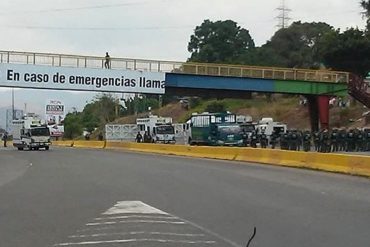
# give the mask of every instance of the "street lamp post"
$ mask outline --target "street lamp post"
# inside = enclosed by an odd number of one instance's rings
[[[14,88],[12,88],[12,120],[15,120],[15,114],[14,99]]]

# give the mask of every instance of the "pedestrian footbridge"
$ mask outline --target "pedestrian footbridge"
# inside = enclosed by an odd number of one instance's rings
[[[226,91],[235,91],[275,93],[284,93],[310,95],[347,95],[348,83],[350,79],[350,74],[346,72],[342,72],[326,70],[312,70],[285,68],[248,66],[244,65],[234,65],[180,62],[124,58],[117,58],[111,57],[111,69],[118,70],[138,70],[152,72],[162,72],[166,73],[166,90],[181,89],[189,91],[205,89],[210,90],[222,90],[224,97]],[[27,64],[63,67],[89,68],[104,69],[105,57],[42,53],[7,51],[0,51],[0,63]]]
[[[261,67],[242,65],[234,65],[165,61],[110,57],[110,70],[124,70],[152,72],[161,72],[165,74],[165,87],[166,93],[188,96],[195,95],[205,95],[219,98],[224,97],[245,97],[252,92],[292,94],[304,95],[308,98],[312,122],[313,128],[317,129],[319,119],[323,128],[327,127],[329,111],[328,104],[330,96],[346,96],[350,90],[351,96],[361,95],[361,102],[366,102],[367,95],[363,95],[363,88],[358,86],[360,79],[354,80],[350,73],[330,70],[311,70],[291,68]],[[8,51],[0,51],[0,63],[40,65],[58,67],[91,68],[104,70],[105,57],[44,53]],[[357,82],[356,86],[350,87],[351,83]]]

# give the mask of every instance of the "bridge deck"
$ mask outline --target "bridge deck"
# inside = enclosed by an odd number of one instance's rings
[[[111,57],[111,69],[121,69],[151,71],[173,73],[181,73],[199,75],[222,76],[280,80],[291,80],[315,82],[340,83],[349,83],[349,73],[336,71],[324,70],[313,70],[286,68],[268,67],[261,67],[242,65],[211,64],[203,63],[193,63],[169,61],[164,61],[126,58],[117,58]],[[0,63],[34,64],[38,65],[72,67],[87,68],[104,68],[105,57],[87,56],[60,54],[23,52],[11,51],[0,51]]]

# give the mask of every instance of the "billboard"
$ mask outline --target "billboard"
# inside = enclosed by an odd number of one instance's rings
[[[63,116],[65,115],[64,110],[64,105],[61,101],[57,100],[49,100],[46,105],[46,110],[45,108],[46,114],[47,115],[52,115]]]
[[[10,64],[0,63],[0,86],[9,87],[42,89],[63,90],[82,91],[115,92],[161,94],[165,94],[165,73],[161,72],[156,72],[133,70],[96,69],[90,68],[55,67],[38,65]]]
[[[65,110],[65,106],[63,102],[59,100],[48,100],[45,107],[45,111],[46,121],[50,131],[52,137],[59,137],[63,136],[64,132],[64,126]]]

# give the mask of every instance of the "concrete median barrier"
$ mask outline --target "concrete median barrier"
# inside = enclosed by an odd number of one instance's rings
[[[366,176],[370,177],[370,156],[363,156],[340,154],[333,154],[306,152],[298,152],[278,150],[244,149],[239,154],[235,160],[241,161],[261,163],[273,165],[303,168],[333,172],[345,173],[348,174]]]
[[[54,141],[53,140],[52,145],[56,146],[67,147],[72,147],[74,142],[72,141]]]
[[[125,150],[130,148],[130,144],[132,143],[126,142],[106,142],[106,148],[109,149],[125,149]]]
[[[118,149],[122,148],[127,150],[136,151],[155,153],[171,155],[177,155],[194,157],[205,158],[223,159],[228,160],[233,160],[236,156],[236,152],[230,152],[230,148],[218,147],[216,152],[214,147],[199,147],[179,145],[154,144],[138,143],[129,143],[111,142],[107,142],[107,148],[112,149]]]
[[[227,147],[216,147],[173,145],[123,142],[110,142],[88,141],[75,141],[72,147],[89,148],[110,149],[134,151],[152,153],[171,155],[176,155],[200,158],[206,158],[258,163],[265,164],[309,169],[343,173],[370,177],[370,156],[363,156],[340,154],[329,154],[310,152],[299,152],[279,150],[243,148]]]
[[[105,148],[106,144],[106,142],[104,141],[74,141],[73,146],[73,147],[80,148],[92,148],[101,149]]]

